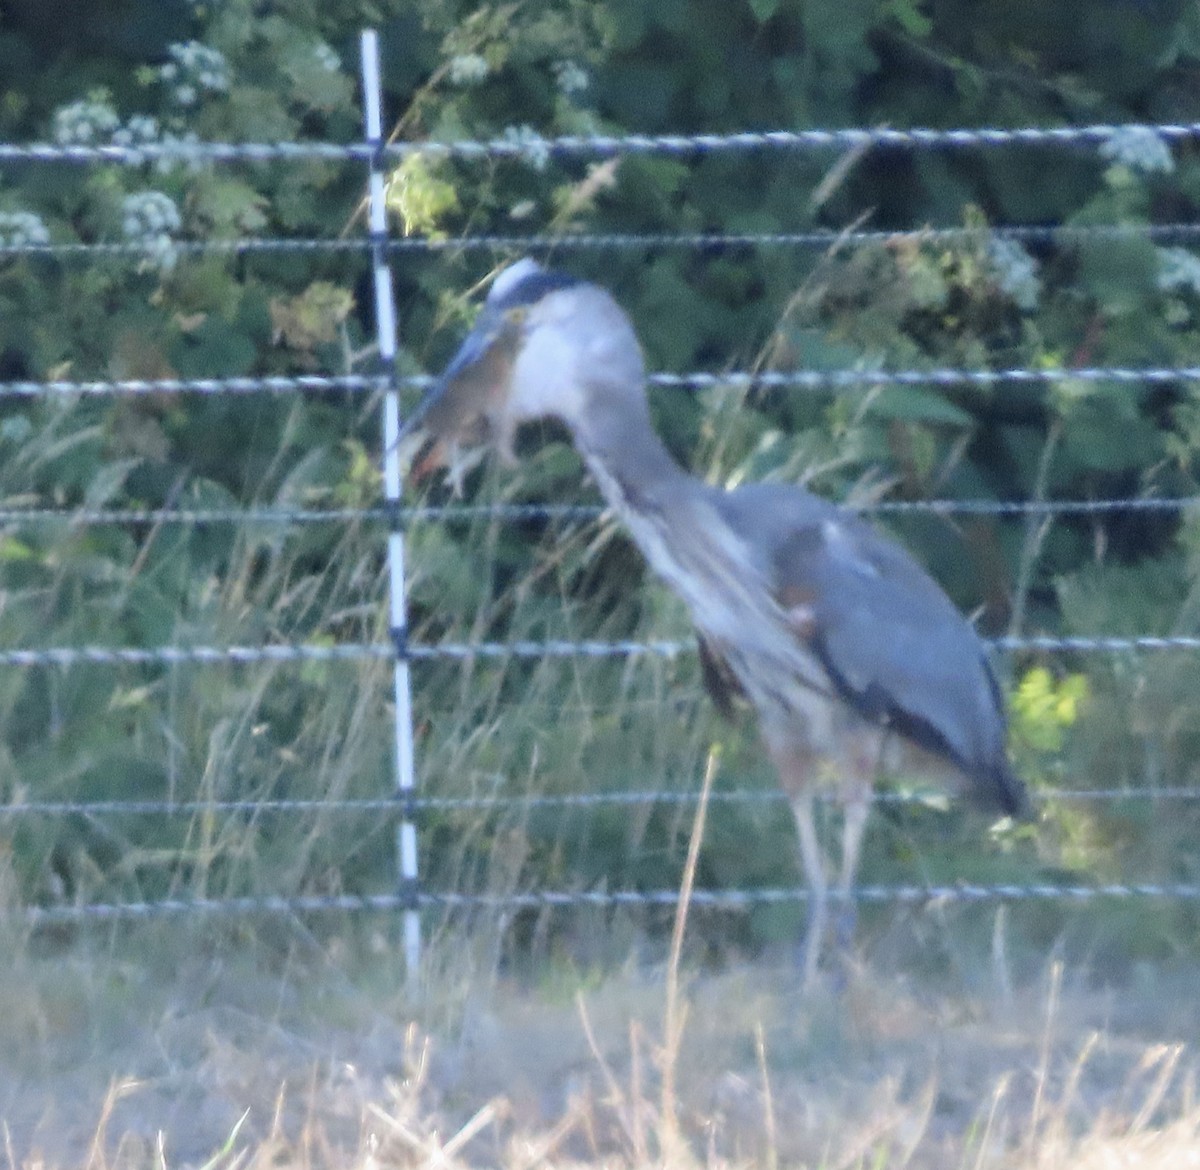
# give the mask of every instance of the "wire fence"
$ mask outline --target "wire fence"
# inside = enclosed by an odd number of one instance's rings
[[[616,155],[689,155],[783,150],[986,149],[1009,147],[1094,147],[1136,136],[1171,143],[1200,137],[1200,123],[1103,123],[1086,126],[950,128],[859,128],[784,130],[720,134],[598,135],[529,136],[447,142],[335,143],[320,142],[228,143],[180,141],[127,145],[62,143],[0,144],[0,162],[27,163],[119,164],[139,167],[156,162],[199,164],[237,162],[335,162],[367,164],[380,160],[399,162],[414,154],[469,160],[520,159],[541,166],[547,158],[606,158]]]
[[[364,522],[415,525],[487,520],[505,523],[523,523],[531,521],[593,522],[609,514],[601,505],[533,503],[521,504],[495,503],[483,504],[309,508],[297,507],[173,508],[0,508],[0,524],[68,524],[80,526],[162,524],[302,525],[324,523],[346,524]],[[890,500],[843,504],[847,509],[863,515],[914,514],[993,516],[1018,519],[1034,516],[1093,516],[1120,513],[1179,513],[1200,507],[1200,497],[1128,497],[1086,500],[1028,500],[948,499]]]
[[[724,371],[652,372],[647,378],[652,386],[697,390],[719,387],[816,391],[897,386],[928,387],[1019,385],[1043,386],[1062,382],[1084,383],[1157,384],[1200,381],[1200,365],[1172,367],[1070,367],[986,369],[939,368],[895,370],[871,369],[842,369],[746,372],[736,370]],[[380,392],[394,385],[423,390],[433,384],[430,376],[352,375],[279,375],[259,377],[25,381],[0,382],[0,398],[91,397],[189,394],[211,396],[305,393]]]
[[[348,815],[366,813],[398,817],[406,814],[470,812],[509,813],[537,810],[583,810],[604,807],[633,807],[693,805],[701,799],[699,790],[656,790],[439,797],[399,796],[384,798],[332,799],[273,798],[188,800],[30,801],[0,806],[0,821],[37,817],[87,817],[233,815],[331,813]],[[1200,799],[1200,788],[1156,786],[1135,788],[1083,789],[1056,788],[1050,792],[1033,794],[1039,803],[1077,802],[1190,801]],[[780,789],[740,788],[710,792],[707,802],[714,805],[786,805],[788,796]],[[882,791],[875,794],[872,801],[880,805],[928,805],[941,803],[941,794],[911,791]],[[827,793],[819,798],[833,800]]]
[[[694,650],[692,640],[532,640],[411,643],[403,636],[388,642],[341,642],[333,645],[291,643],[263,645],[122,647],[74,646],[0,650],[0,666],[69,668],[85,665],[156,665],[327,662],[399,658],[416,663],[444,660],[507,659],[676,657]],[[1185,635],[1097,636],[1034,636],[1001,636],[983,640],[985,645],[1004,652],[1111,654],[1135,651],[1200,650],[1200,636]]]
[[[230,396],[313,394],[381,395],[386,403],[382,461],[388,469],[388,500],[374,507],[0,507],[0,525],[291,525],[377,523],[387,526],[393,632],[389,641],[250,645],[55,645],[0,648],[0,668],[67,670],[85,667],[235,665],[378,660],[394,664],[397,701],[397,791],[385,797],[358,799],[13,800],[0,809],[0,824],[33,818],[148,816],[374,814],[398,825],[399,891],[386,894],[202,898],[28,906],[19,912],[30,927],[182,915],[301,914],[405,911],[409,925],[409,967],[417,964],[412,934],[418,910],[670,907],[676,890],[530,890],[501,895],[426,890],[417,883],[415,844],[417,817],[466,810],[503,814],[518,809],[570,809],[689,804],[699,799],[694,790],[426,797],[416,792],[411,762],[413,728],[406,701],[408,667],[441,660],[676,657],[694,652],[691,639],[410,642],[404,615],[403,530],[410,525],[472,521],[589,523],[605,516],[598,505],[506,504],[403,507],[391,441],[399,422],[398,390],[428,387],[429,377],[399,374],[386,362],[373,373],[94,380],[12,380],[0,382],[0,401],[173,395]],[[0,143],[0,164],[141,167],[157,161],[191,164],[336,162],[358,167],[371,176],[373,222],[367,236],[344,238],[244,238],[171,241],[180,256],[308,254],[368,261],[374,269],[380,353],[387,360],[395,334],[385,259],[426,253],[751,248],[837,249],[895,245],[899,241],[951,245],[999,238],[1033,246],[1064,246],[1129,239],[1186,245],[1200,243],[1200,223],[936,226],[908,230],[672,233],[481,234],[463,239],[389,239],[382,215],[382,167],[419,151],[432,157],[532,163],[639,155],[691,156],[752,151],[938,151],[1016,149],[1093,151],[1131,136],[1168,144],[1200,138],[1200,123],[953,129],[840,128],[726,134],[589,136],[384,144],[377,111],[362,143],[164,143],[133,146]],[[649,376],[653,385],[694,390],[717,387],[813,392],[894,387],[977,388],[1111,383],[1156,386],[1200,382],[1200,366],[1089,367],[660,371]],[[1200,885],[1180,883],[866,885],[853,893],[862,902],[919,903],[1153,898],[1200,900]],[[1124,497],[1078,500],[886,500],[849,505],[861,513],[1076,518],[1128,513],[1179,515],[1200,506],[1200,498]],[[1081,636],[1008,636],[989,640],[997,652],[1052,655],[1200,651],[1200,637],[1172,633]],[[145,258],[146,246],[132,241],[0,241],[0,260],[91,264]],[[1192,801],[1200,790],[1184,786],[1061,789],[1040,798],[1055,801]],[[803,888],[697,890],[690,899],[699,907],[725,911],[806,900]],[[785,799],[777,790],[738,789],[712,793],[714,804],[777,804]],[[367,110],[381,98],[378,77],[370,77],[371,48],[363,44]],[[920,803],[929,799],[922,793],[884,792],[879,803]]]
[[[164,899],[152,902],[92,903],[87,905],[30,907],[25,919],[32,929],[92,922],[159,919],[180,916],[312,915],[371,912],[391,914],[414,909],[448,910],[533,911],[588,908],[600,910],[670,908],[678,904],[679,890],[545,890],[496,895],[421,891],[411,896],[391,894],[234,897],[221,899]],[[935,907],[955,903],[1066,901],[1082,904],[1099,900],[1162,899],[1191,902],[1200,899],[1200,885],[1189,883],[1107,883],[1095,885],[862,885],[853,890],[854,901],[860,903]],[[805,887],[761,888],[743,890],[692,890],[688,904],[701,910],[746,911],[758,906],[807,903],[812,895]],[[835,903],[843,899],[840,891],[830,890],[827,897]]]
[[[997,238],[1030,245],[1066,245],[1142,238],[1160,244],[1193,244],[1200,239],[1200,225],[1191,222],[1057,225],[997,225],[985,227],[933,226],[918,229],[735,233],[645,233],[481,234],[466,237],[390,239],[380,246],[389,257],[422,254],[485,252],[508,254],[516,252],[591,251],[678,249],[691,251],[742,248],[831,250],[912,243],[936,245],[975,244]],[[308,253],[366,259],[373,243],[360,237],[287,238],[282,236],[172,241],[178,256]],[[0,240],[0,258],[31,258],[94,263],[104,259],[144,260],[147,254],[146,245],[134,241],[60,242],[35,243]]]

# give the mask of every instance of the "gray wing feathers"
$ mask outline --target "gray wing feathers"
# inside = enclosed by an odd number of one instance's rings
[[[728,495],[727,520],[739,526],[754,548],[766,551],[765,569],[785,607],[793,597],[803,599],[815,617],[814,647],[842,696],[868,718],[892,724],[897,730],[953,762],[1009,812],[1023,805],[1023,789],[1007,764],[1004,707],[978,635],[930,576],[901,548],[852,515],[801,490],[777,485],[751,485]]]

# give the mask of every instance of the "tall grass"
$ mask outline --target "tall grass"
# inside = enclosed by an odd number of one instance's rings
[[[337,809],[339,799],[389,796],[394,786],[390,664],[368,661],[5,669],[0,682],[0,888],[11,905],[389,891],[396,883],[393,816]],[[428,889],[499,894],[542,888],[673,888],[679,883],[691,810],[686,804],[544,808],[525,798],[602,791],[695,791],[712,746],[724,750],[720,788],[774,789],[752,725],[721,725],[703,698],[695,657],[424,660],[413,665],[420,795],[511,798],[507,807],[427,810],[420,815],[421,876]],[[248,525],[27,523],[8,522],[0,546],[0,638],[8,645],[203,645],[387,640],[384,529],[378,522]],[[298,399],[233,404],[41,402],[22,408],[29,430],[0,467],[0,502],[18,505],[314,506],[375,503],[374,415],[353,405]],[[480,517],[412,526],[409,537],[411,636],[415,642],[690,637],[686,616],[612,522],[505,521]],[[862,878],[869,883],[1187,878],[1194,873],[1191,807],[1138,802],[1112,809],[1054,806],[1037,830],[992,834],[968,811],[919,805],[882,809],[873,821]],[[1159,903],[1089,909],[1043,904],[1018,906],[1009,917],[1017,961],[1061,940],[1127,964],[1191,947],[1196,917],[1189,907]],[[714,803],[696,881],[716,888],[798,884],[792,823],[780,803]],[[626,910],[473,915],[470,922],[488,927],[494,963],[567,950],[591,956],[596,922],[664,945],[667,915]],[[942,908],[942,928],[917,911],[867,910],[865,938],[894,949],[898,937],[929,934],[903,951],[921,966],[961,966],[958,948],[990,948],[992,907]],[[473,500],[591,499],[577,458],[562,444],[532,436],[519,470],[481,466],[468,484]],[[31,815],[19,807],[33,800],[256,801],[289,797],[329,802],[315,813],[204,810],[187,816]],[[696,915],[695,928],[714,952],[792,943],[802,907]],[[713,478],[753,473],[750,438],[735,427],[741,398],[714,390],[698,459]],[[1093,750],[1085,739],[1062,747],[1054,764],[1026,753],[1036,787],[1054,774],[1074,785],[1089,782],[1070,768]],[[193,442],[194,465],[172,468],[153,439],[171,429]],[[447,486],[433,483],[414,501],[452,502]],[[813,455],[837,461],[827,441]],[[462,924],[429,920],[435,932]]]

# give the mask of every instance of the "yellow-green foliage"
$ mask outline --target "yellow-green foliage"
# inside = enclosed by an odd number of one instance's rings
[[[1066,730],[1075,724],[1082,705],[1087,701],[1089,690],[1087,678],[1075,672],[1058,680],[1048,668],[1037,666],[1027,671],[1020,681],[1012,700],[1013,733],[1019,743],[1041,752],[1056,753],[1063,749]]]
[[[435,173],[436,164],[420,152],[409,155],[392,173],[387,188],[387,204],[390,210],[400,218],[406,235],[424,235],[434,240],[446,238],[446,233],[439,225],[451,213],[458,210],[459,202],[455,188]]]

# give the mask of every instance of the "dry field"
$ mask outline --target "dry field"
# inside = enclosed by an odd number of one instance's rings
[[[563,959],[525,976],[497,975],[469,940],[446,937],[435,944],[424,989],[405,990],[391,950],[296,934],[290,947],[245,932],[215,934],[174,924],[55,946],[7,937],[0,983],[0,1114],[8,1168],[115,1170],[119,1167],[480,1167],[803,1166],[817,1168],[1200,1167],[1200,1103],[1194,1098],[1200,1006],[1194,970],[1138,967],[1121,987],[1105,986],[1098,972],[1047,958],[1037,976],[1015,989],[984,961],[979,978],[927,984],[871,955],[837,987],[802,996],[790,962],[727,961],[720,966],[631,960],[589,973]]]

